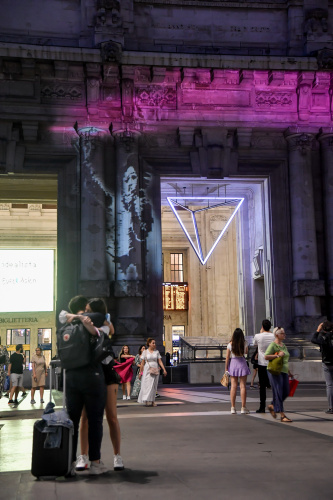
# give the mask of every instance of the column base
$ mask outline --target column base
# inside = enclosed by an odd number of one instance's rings
[[[316,330],[319,324],[327,319],[325,316],[299,316],[294,318],[294,322],[295,330],[298,333],[314,333]]]

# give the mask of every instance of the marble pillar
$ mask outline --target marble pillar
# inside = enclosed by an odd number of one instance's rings
[[[79,137],[80,159],[81,212],[81,253],[80,262],[79,293],[89,296],[108,297],[110,293],[110,286],[107,277],[106,252],[106,192],[104,174],[104,157],[105,143],[108,138],[108,132],[94,127],[87,127],[77,130]]]
[[[322,128],[318,137],[321,146],[322,168],[323,177],[324,213],[325,240],[326,252],[325,258],[326,264],[326,272],[327,282],[326,293],[328,297],[329,307],[329,313],[332,320],[333,313],[333,132],[329,129]]]
[[[123,131],[113,134],[115,139],[116,175],[116,200],[115,205],[116,217],[116,246],[115,267],[116,277],[114,293],[117,301],[117,322],[116,333],[126,339],[127,344],[136,343],[136,336],[146,335],[147,328],[144,316],[144,298],[146,294],[144,274],[144,247],[145,243],[144,226],[142,215],[142,207],[141,176],[138,151],[139,145],[139,136],[136,132]]]
[[[311,333],[317,325],[321,318],[320,296],[325,295],[324,282],[319,280],[318,267],[316,234],[311,163],[311,154],[314,136],[308,133],[302,133],[288,129],[285,134],[289,150],[289,174],[292,242],[293,282],[294,314],[294,326],[296,331],[300,333]]]

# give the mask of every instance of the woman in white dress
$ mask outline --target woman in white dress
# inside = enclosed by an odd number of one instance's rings
[[[156,348],[156,343],[154,339],[148,337],[147,342],[147,349],[142,353],[141,358],[140,372],[141,382],[141,387],[138,399],[138,403],[145,403],[146,406],[157,406],[155,400],[158,383],[159,375],[151,373],[151,369],[155,369],[156,372],[159,373],[159,366],[163,371],[163,375],[166,376],[167,374],[159,352]]]

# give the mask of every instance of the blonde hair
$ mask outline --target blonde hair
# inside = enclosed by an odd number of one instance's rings
[[[273,333],[276,337],[279,333],[285,333],[285,331],[283,327],[275,327],[273,331]]]

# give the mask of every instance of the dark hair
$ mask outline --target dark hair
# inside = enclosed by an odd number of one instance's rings
[[[327,320],[323,322],[322,326],[322,330],[325,332],[332,332],[333,330],[333,323],[331,321]]]
[[[127,347],[128,347],[128,356],[130,353],[130,349],[128,345],[126,343],[122,348],[119,354],[118,358],[121,362],[121,357],[123,353],[124,355],[124,348]]]
[[[262,326],[265,331],[270,331],[272,325],[270,321],[271,320],[265,319],[262,322]]]
[[[69,301],[68,307],[71,313],[76,314],[80,311],[84,311],[86,306],[88,302],[87,298],[81,295],[79,295],[74,297]]]
[[[143,347],[146,347],[144,344],[140,346],[138,350],[138,354],[141,354],[141,351]]]
[[[93,298],[88,301],[88,303],[90,307],[92,312],[100,313],[104,315],[108,314],[107,313],[107,308],[104,300],[100,298]]]
[[[149,337],[146,342],[146,344],[149,348],[149,344],[156,339]]]
[[[23,344],[17,344],[16,347],[16,351],[19,351],[22,347],[23,349]]]
[[[239,328],[236,328],[233,333],[232,337],[231,342],[232,353],[236,356],[242,356],[244,355],[245,347],[245,340],[243,331]]]

